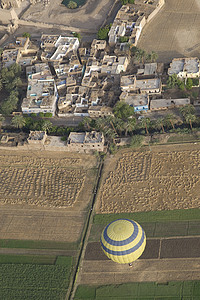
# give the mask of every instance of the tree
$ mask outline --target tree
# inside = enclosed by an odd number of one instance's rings
[[[45,132],[49,133],[53,126],[51,121],[47,120],[45,120],[42,125],[41,127],[43,131],[47,131]]]
[[[111,23],[110,25],[106,25],[106,26],[99,29],[97,34],[98,38],[98,39],[103,40],[107,40],[108,38],[108,34],[110,29],[112,25]]]
[[[159,118],[156,120],[156,124],[157,128],[162,129],[162,132],[165,133],[164,127],[163,123],[164,125],[164,119],[163,118]]]
[[[140,122],[140,126],[143,128],[145,128],[146,132],[146,134],[150,134],[149,133],[148,129],[150,125],[150,118],[142,118]]]
[[[141,145],[144,139],[144,136],[140,135],[134,135],[131,139],[130,146],[131,144],[131,147],[135,148],[139,148]]]
[[[15,77],[12,81],[7,82],[5,85],[5,89],[10,92],[11,91],[15,89],[21,85],[22,83],[21,79],[19,77]]]
[[[105,135],[108,139],[108,140],[114,144],[115,144],[115,139],[117,136],[116,132],[111,128],[109,128],[105,131]]]
[[[193,82],[191,78],[188,78],[186,82],[186,88],[187,90],[191,90],[193,86]]]
[[[31,34],[27,32],[24,32],[22,36],[28,38],[32,37],[31,36]]]
[[[103,132],[104,132],[105,126],[106,126],[106,122],[105,118],[98,118],[98,120],[97,118],[95,122],[96,124],[95,128],[100,131]]]
[[[69,1],[69,3],[67,5],[68,8],[71,9],[76,9],[78,5],[77,4],[75,1]]]
[[[20,115],[17,115],[13,117],[11,122],[13,126],[19,129],[23,128],[26,124],[26,121],[24,117]]]
[[[82,120],[85,129],[88,130],[92,129],[91,128],[91,123],[92,119],[89,117],[84,117],[83,122]]]
[[[122,101],[118,101],[120,102],[117,102],[115,106],[113,111],[116,118],[121,118],[119,119],[125,120],[134,115],[134,107],[129,106],[128,104]]]
[[[1,132],[2,123],[3,123],[5,119],[1,114],[0,117],[0,134]]]
[[[167,127],[170,123],[172,127],[174,129],[175,129],[174,125],[176,121],[177,120],[175,115],[173,114],[167,114],[165,117],[165,122],[167,125]]]
[[[114,131],[116,134],[117,135],[118,135],[116,129],[114,125],[114,120],[116,119],[112,116],[108,116],[105,118],[107,125],[107,127],[111,127]]]
[[[114,121],[114,125],[117,131],[119,136],[121,136],[122,132],[124,128],[124,121],[123,120],[119,118],[115,118]]]
[[[190,113],[189,112],[186,116],[185,114],[185,120],[188,125],[189,123],[192,131],[192,125],[196,120],[196,116]]]
[[[172,74],[174,75],[169,76],[167,82],[168,89],[169,88],[175,88],[173,87],[177,86],[178,82],[178,79],[177,74]]]
[[[129,132],[132,132],[135,128],[136,123],[136,119],[134,118],[130,118],[132,119],[127,119],[126,123],[125,121],[124,124],[125,136],[127,136]]]
[[[19,99],[18,98],[18,92],[16,91],[11,91],[11,92],[7,99],[3,102],[1,106],[1,110],[2,114],[7,115],[8,115],[12,112],[17,108],[17,104]]]
[[[174,130],[175,128],[174,123],[176,122],[176,118],[174,114],[167,114],[165,117],[165,122],[168,126],[169,122]]]
[[[195,113],[195,109],[193,105],[189,104],[184,106],[179,109],[180,111],[184,118],[187,114],[194,114]]]
[[[119,39],[120,44],[121,43],[125,43],[128,42],[129,38],[128,36],[120,36]]]
[[[80,33],[74,32],[73,31],[73,36],[77,38],[78,38],[79,42],[81,41],[82,37]]]
[[[153,51],[150,53],[151,57],[151,62],[155,62],[158,58],[158,54],[155,52]]]
[[[145,50],[141,49],[138,48],[135,54],[135,56],[138,62],[140,62],[144,63],[144,59],[146,56],[147,55]]]
[[[127,0],[121,0],[122,5],[124,5],[128,4],[129,1]]]
[[[183,81],[179,80],[178,81],[178,88],[183,91],[185,90],[185,86]]]
[[[131,56],[135,56],[138,49],[137,47],[131,45],[130,47],[131,55]]]

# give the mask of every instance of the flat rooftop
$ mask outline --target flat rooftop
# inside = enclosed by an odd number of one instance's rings
[[[159,109],[171,107],[175,106],[179,106],[186,105],[190,104],[190,99],[188,98],[181,98],[179,99],[159,99],[151,100],[150,103],[150,109]]]
[[[147,90],[152,89],[156,89],[160,88],[161,82],[162,81],[158,78],[153,78],[155,79],[148,79],[136,80],[136,89]]]

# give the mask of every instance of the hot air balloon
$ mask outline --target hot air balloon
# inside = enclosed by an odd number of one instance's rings
[[[132,220],[126,219],[119,219],[112,222],[106,226],[102,233],[101,238],[101,246],[104,252],[107,256],[109,258],[115,262],[122,264],[126,264],[127,263],[131,265],[131,263],[139,258],[142,254],[145,248],[146,244],[146,238],[145,233],[141,226],[136,222]]]

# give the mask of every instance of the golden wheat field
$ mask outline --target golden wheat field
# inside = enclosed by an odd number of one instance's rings
[[[144,151],[123,151],[119,153],[113,158],[107,162],[105,171],[103,177],[101,187],[98,196],[98,200],[97,211],[103,213],[113,213],[143,211],[166,210],[194,208],[200,207],[200,154],[199,145],[189,145],[165,146],[157,146],[149,148]]]

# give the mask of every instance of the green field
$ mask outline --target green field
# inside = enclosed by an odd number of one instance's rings
[[[145,283],[131,283],[116,285],[112,285],[96,287],[90,286],[78,286],[75,296],[74,300],[134,300],[138,299],[145,300],[182,300],[200,300],[200,281],[186,281],[184,282],[171,282],[163,284],[158,284],[154,282]]]
[[[200,235],[200,221],[164,221],[162,222],[139,222],[146,234],[147,238],[165,237],[184,236],[191,236]],[[100,240],[100,237],[102,232],[106,225],[107,224],[98,224],[94,223],[96,224],[92,224],[89,240],[91,242],[96,242]]]
[[[37,264],[54,265],[56,262],[57,258],[56,256],[32,255],[0,255],[0,264]]]
[[[48,241],[44,241],[24,240],[16,240],[4,239],[0,239],[0,248],[13,248],[32,249],[45,249],[64,250],[78,250],[79,246],[79,242],[75,243],[61,242]]]
[[[72,269],[72,257],[38,256],[33,256],[2,255],[0,258],[0,299],[11,300],[17,299],[18,300],[26,300],[30,299],[37,300],[60,300],[65,299]]]
[[[83,6],[86,2],[88,0],[72,0],[77,3],[77,7]],[[70,0],[63,0],[62,3],[63,4],[66,6],[67,6]]]
[[[191,142],[195,142],[200,140],[200,137],[196,134],[182,134],[178,135],[170,137],[169,138],[167,141],[167,143],[176,143]]]
[[[181,209],[183,210],[159,211],[138,212],[132,213],[108,214],[97,214],[94,216],[93,223],[96,224],[105,224],[105,225],[117,219],[123,218],[132,219],[140,223],[150,222],[154,222],[175,221],[183,221],[200,220],[200,210],[198,209]]]
[[[98,214],[94,216],[93,222],[89,238],[89,242],[94,242],[99,241],[102,232],[106,225],[115,220],[120,218],[131,219],[137,221],[141,225],[145,232],[148,238],[182,236],[191,236],[200,235],[200,209],[189,209],[187,210],[159,211],[147,212],[126,213],[116,214]]]

